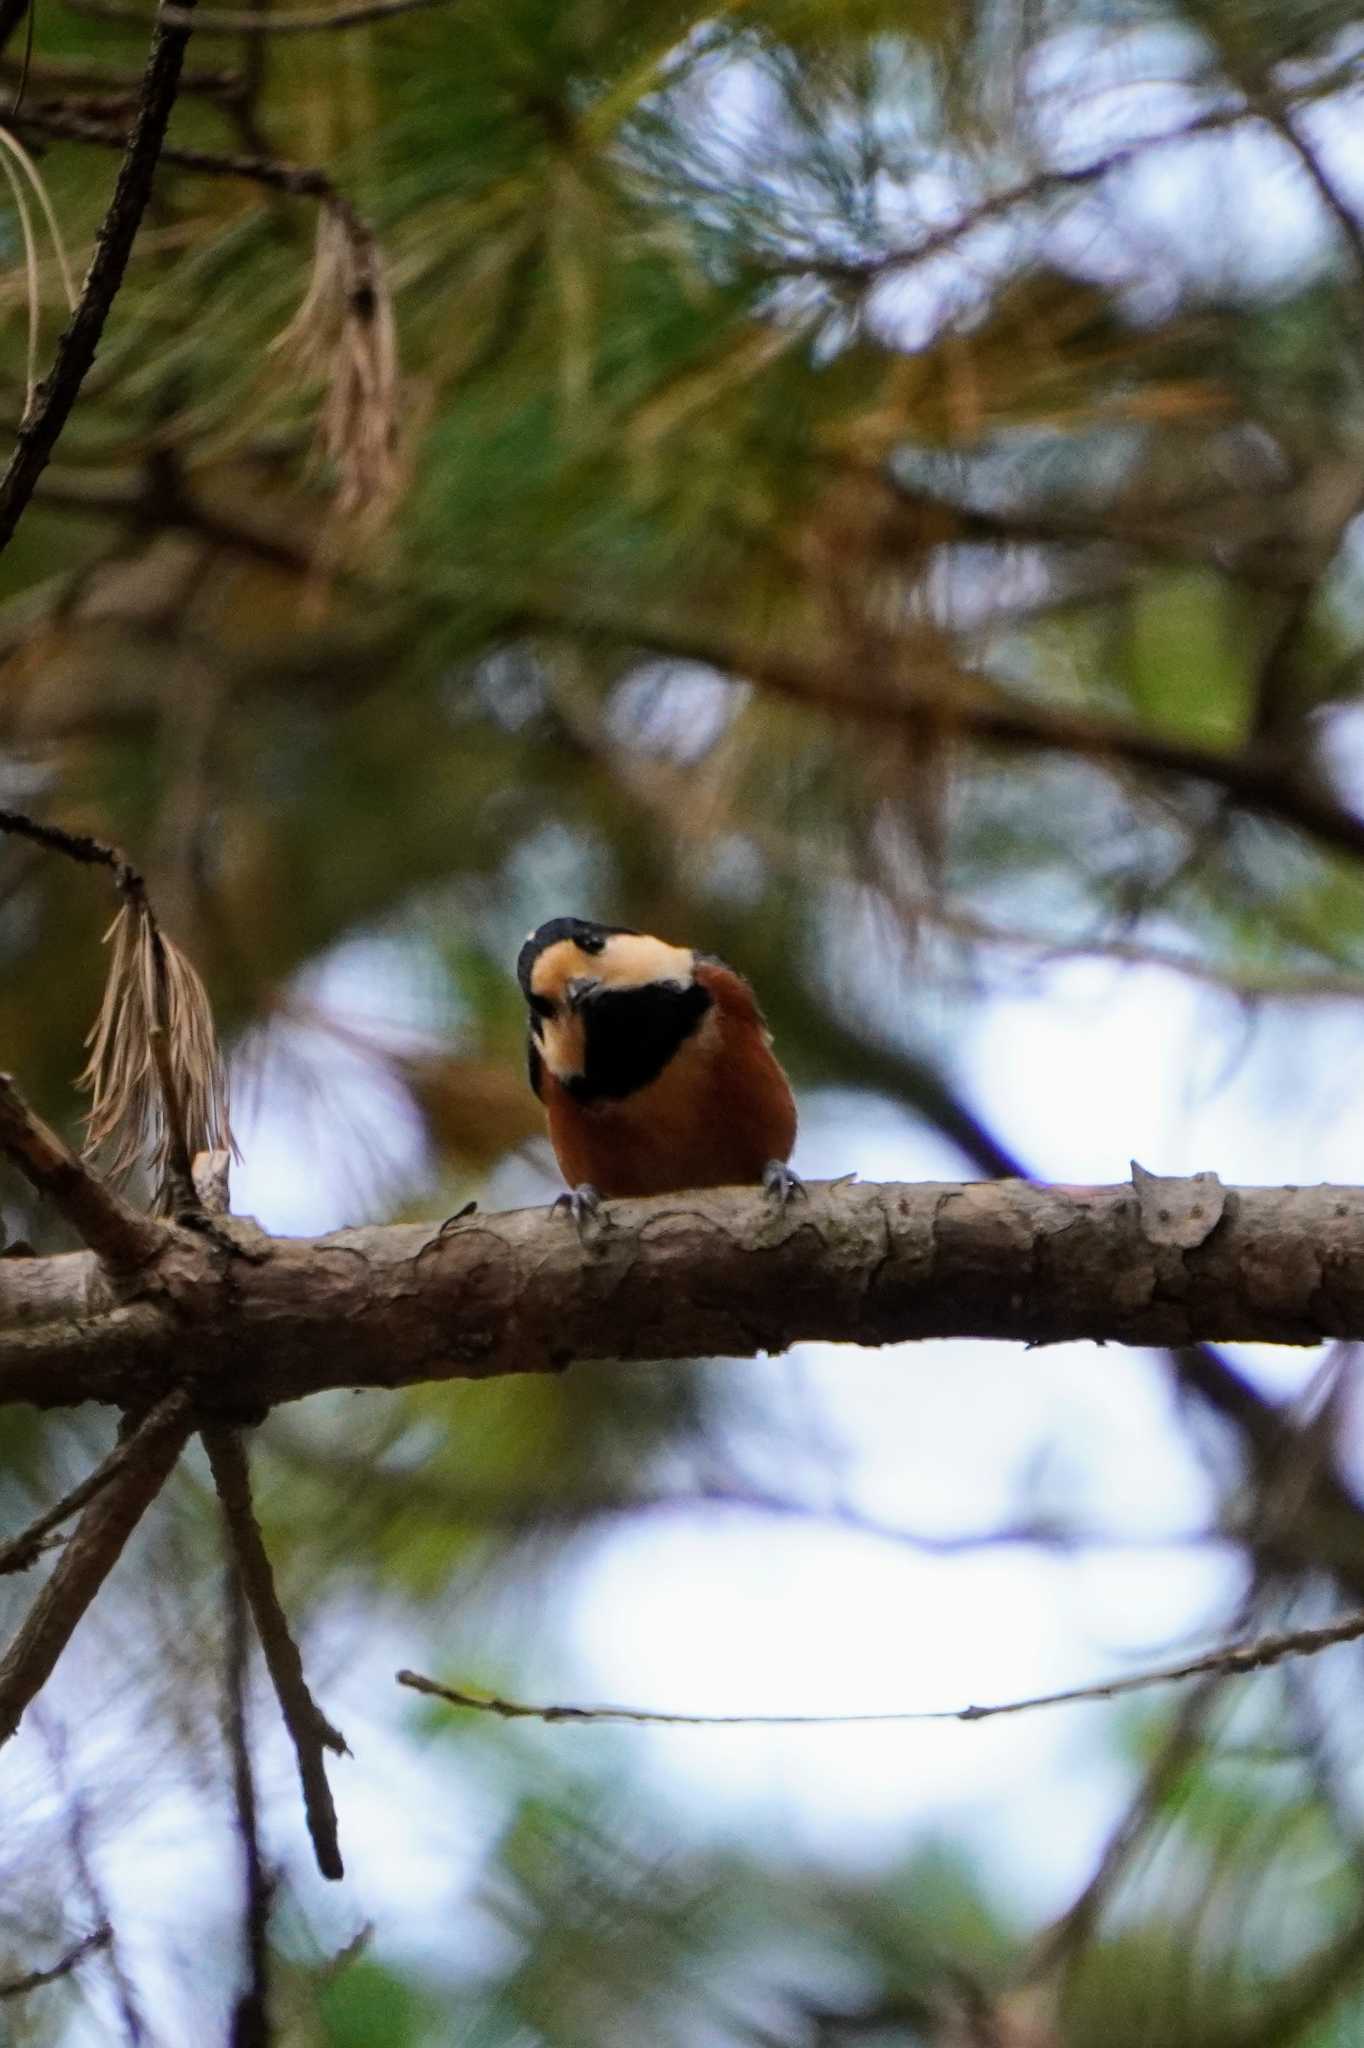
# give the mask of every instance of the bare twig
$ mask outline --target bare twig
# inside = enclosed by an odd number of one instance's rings
[[[325,1771],[324,1750],[347,1756],[347,1743],[321,1712],[307,1686],[300,1655],[276,1592],[273,1574],[251,1501],[249,1470],[240,1432],[225,1425],[205,1426],[202,1434],[222,1508],[228,1538],[284,1719],[296,1751],[308,1826],[321,1872],[331,1880],[344,1876],[334,1804]]]
[[[161,163],[211,176],[236,178],[293,196],[321,200],[339,200],[341,196],[332,179],[321,169],[261,155],[214,152],[178,145],[165,145],[160,154]],[[128,132],[116,123],[79,112],[43,106],[24,111],[11,124],[27,132],[107,148],[126,148]]]
[[[1167,129],[1150,131],[1080,165],[1045,165],[1013,184],[986,194],[952,220],[908,243],[859,256],[833,256],[817,250],[796,250],[773,259],[768,267],[777,273],[817,275],[837,283],[866,286],[949,251],[978,228],[1069,191],[1082,190],[1102,182],[1150,154],[1240,126],[1256,117],[1279,124],[1290,108],[1326,99],[1357,84],[1358,66],[1348,62],[1298,87],[1210,107]]]
[[[1227,1677],[1256,1672],[1292,1657],[1312,1655],[1364,1637],[1364,1614],[1355,1614],[1322,1628],[1298,1630],[1229,1645],[1194,1659],[1079,1687],[993,1704],[950,1709],[872,1711],[828,1714],[722,1715],[685,1713],[615,1706],[533,1705],[447,1687],[407,1669],[395,1674],[398,1684],[460,1706],[508,1719],[697,1726],[820,1726],[984,1720],[1054,1706],[1106,1700],[1160,1685],[1208,1675]]]
[[[129,2048],[142,2048],[147,2038],[133,1986],[123,1965],[108,1899],[90,1855],[90,1813],[83,1793],[69,1782],[67,1734],[61,1724],[38,1709],[34,1717],[50,1754],[57,1786],[65,1810],[67,1842],[75,1884],[95,1925],[108,1927],[111,1932],[103,1950],[104,1964]]]
[[[0,832],[24,838],[39,846],[85,865],[103,866],[112,872],[118,892],[126,899],[145,901],[145,885],[142,876],[119,848],[86,834],[74,833],[11,809],[0,809]]]
[[[14,449],[0,482],[0,551],[8,544],[68,418],[94,357],[110,310],[123,280],[132,245],[150,196],[155,170],[178,85],[192,14],[192,5],[180,7],[176,23],[160,20],[154,29],[137,116],[75,311],[60,340],[51,372],[21,422]]]
[[[161,1250],[167,1239],[166,1225],[132,1208],[73,1154],[58,1135],[25,1104],[9,1075],[0,1074],[0,1147],[40,1195],[45,1196],[104,1264],[118,1269],[143,1265]]]
[[[231,1764],[234,1809],[242,1862],[242,1935],[247,1979],[234,2008],[229,2048],[269,2048],[269,1961],[268,1930],[274,1883],[260,1843],[256,1794],[247,1723],[247,1602],[239,1563],[235,1555],[229,1560],[226,1589],[225,1732]]]
[[[107,1923],[94,1929],[80,1940],[54,1964],[31,1972],[22,1977],[0,1982],[0,2000],[19,1997],[69,1975],[89,1956],[107,1947],[112,1939],[112,1929]]]
[[[170,1423],[158,1409],[155,1428],[144,1428],[139,1449],[91,1502],[0,1663],[0,1745],[15,1733],[23,1713],[51,1674],[65,1646],[121,1554],[133,1530],[173,1469],[190,1429],[187,1414],[183,1411]]]
[[[28,1570],[46,1548],[45,1539],[112,1482],[128,1463],[142,1456],[148,1441],[165,1430],[178,1428],[188,1413],[190,1404],[187,1393],[177,1388],[146,1415],[138,1429],[121,1439],[104,1459],[85,1479],[37,1518],[23,1533],[0,1546],[0,1576]]]
[[[1234,13],[1200,7],[1195,10],[1206,32],[1216,40],[1228,73],[1244,97],[1247,111],[1267,124],[1293,152],[1339,231],[1360,284],[1364,286],[1364,227],[1326,169],[1320,157],[1295,117],[1294,95],[1281,91],[1249,44]]]
[[[155,17],[142,7],[126,4],[126,0],[65,0],[72,11],[98,18],[120,20],[144,26],[155,18],[168,26],[181,27],[194,20],[204,34],[265,35],[328,32],[366,25],[372,22],[452,4],[452,0],[356,0],[356,4],[334,9],[287,12],[266,16],[243,10],[192,10],[192,0],[162,5]]]

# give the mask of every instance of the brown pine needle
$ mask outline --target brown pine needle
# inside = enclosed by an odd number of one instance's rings
[[[338,484],[336,511],[341,518],[383,517],[398,489],[398,352],[392,300],[373,233],[344,199],[334,195],[320,205],[313,271],[305,298],[292,322],[273,342],[272,350],[291,357],[300,375],[324,381],[327,390],[318,425],[318,450],[335,468]]]
[[[190,961],[157,927],[143,899],[126,900],[105,937],[112,947],[103,1003],[89,1037],[90,1057],[78,1083],[92,1094],[92,1106],[87,1119],[87,1155],[103,1154],[106,1174],[116,1182],[147,1157],[163,1197],[172,1184],[188,1186],[190,1161],[198,1153],[235,1149],[229,1119],[227,1079],[206,991]]]

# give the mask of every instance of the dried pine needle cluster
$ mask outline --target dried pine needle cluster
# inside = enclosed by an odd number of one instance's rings
[[[398,492],[398,353],[392,301],[374,235],[342,199],[330,199],[320,207],[314,263],[309,288],[295,318],[272,346],[291,355],[303,375],[320,377],[327,387],[318,426],[318,445],[323,456],[334,466],[338,481],[337,513],[348,520],[364,515],[382,517]]]
[[[103,1003],[88,1039],[90,1058],[79,1082],[93,1097],[87,1121],[87,1154],[102,1154],[108,1176],[119,1181],[146,1159],[164,1207],[178,1138],[167,1109],[157,1057],[158,1035],[163,1045],[165,1074],[188,1156],[235,1147],[229,1123],[227,1076],[205,987],[188,959],[159,929],[142,899],[126,900],[105,936],[112,949]]]

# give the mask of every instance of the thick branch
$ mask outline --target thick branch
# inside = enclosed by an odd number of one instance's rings
[[[16,1732],[23,1713],[45,1683],[81,1619],[120,1556],[141,1515],[157,1495],[176,1462],[190,1429],[183,1409],[169,1419],[162,1410],[141,1427],[139,1456],[128,1462],[86,1510],[61,1557],[0,1662],[0,1745]]]
[[[270,1239],[242,1219],[225,1219],[211,1236],[179,1227],[140,1278],[140,1297],[77,1322],[59,1318],[61,1300],[88,1301],[89,1267],[83,1259],[0,1262],[0,1398],[66,1407],[85,1399],[144,1404],[185,1382],[202,1410],[240,1419],[322,1390],[559,1370],[581,1359],[647,1360],[776,1352],[806,1338],[876,1345],[926,1337],[967,1336],[1039,1343],[1086,1339],[1165,1347],[1223,1340],[1312,1344],[1328,1337],[1364,1338],[1364,1187],[1222,1189],[1212,1176],[1166,1181],[1138,1173],[1138,1185],[1068,1188],[1019,1182],[822,1186],[778,1217],[759,1191],[720,1190],[608,1204],[608,1224],[585,1250],[562,1220],[539,1209],[477,1216],[443,1229],[429,1223],[343,1231],[319,1240]],[[5,1311],[9,1286],[30,1316],[37,1301],[51,1320],[19,1323]],[[9,1278],[8,1266],[43,1269],[45,1289],[28,1273]]]
[[[122,283],[134,239],[150,197],[155,170],[180,77],[193,1],[179,7],[175,24],[159,18],[154,30],[137,115],[75,311],[59,342],[53,367],[21,424],[12,455],[0,481],[0,551],[8,544],[67,420],[96,353],[110,309]]]

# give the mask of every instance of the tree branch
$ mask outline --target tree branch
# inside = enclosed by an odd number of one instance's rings
[[[249,1471],[240,1432],[217,1424],[201,1430],[222,1508],[229,1542],[284,1719],[296,1752],[308,1827],[322,1875],[338,1881],[344,1874],[334,1805],[325,1770],[324,1750],[348,1756],[347,1743],[319,1709],[306,1683],[301,1658],[276,1592],[273,1574],[251,1502]]]
[[[258,1806],[247,1724],[247,1601],[239,1560],[234,1556],[229,1562],[226,1591],[225,1732],[231,1767],[234,1812],[242,1864],[242,1943],[247,1979],[234,2005],[229,2048],[269,2048],[269,1919],[274,1889],[274,1878],[265,1860],[259,1836]]]
[[[112,1928],[107,1923],[94,1929],[75,1944],[53,1965],[30,1972],[19,1978],[0,1982],[0,1999],[9,1999],[26,1995],[32,1991],[70,1975],[87,1957],[107,1947],[112,1939]]]
[[[166,1481],[189,1434],[190,1424],[185,1409],[169,1419],[161,1409],[138,1430],[139,1450],[90,1504],[9,1647],[0,1660],[0,1745],[16,1732],[23,1713],[45,1683],[84,1614],[120,1556],[139,1519]]]
[[[20,425],[15,447],[0,482],[0,552],[8,544],[67,420],[96,353],[110,309],[122,283],[131,249],[151,192],[155,171],[181,72],[193,0],[187,0],[173,24],[163,17],[155,24],[135,122],[74,314],[59,341],[53,367]]]
[[[1138,1173],[1139,1186],[1047,1187],[1025,1182],[813,1185],[809,1198],[779,1217],[759,1190],[715,1190],[610,1203],[607,1225],[585,1251],[561,1219],[541,1210],[343,1231],[321,1239],[271,1239],[245,1219],[222,1219],[211,1234],[175,1226],[132,1297],[105,1312],[68,1320],[62,1303],[89,1302],[89,1262],[81,1257],[0,1262],[0,1398],[63,1407],[88,1399],[144,1406],[183,1383],[206,1412],[240,1420],[328,1388],[384,1387],[562,1369],[577,1360],[750,1356],[814,1339],[873,1345],[952,1335],[1045,1343],[1085,1339],[1164,1347],[1223,1340],[1313,1344],[1329,1337],[1364,1337],[1364,1187],[1223,1189],[1213,1176],[1166,1180]],[[6,1312],[9,1287],[22,1307],[40,1303],[47,1320],[19,1322]]]
[[[164,1246],[167,1235],[166,1226],[129,1206],[71,1152],[59,1136],[27,1107],[9,1075],[0,1074],[0,1147],[37,1192],[46,1198],[104,1264],[120,1271],[143,1265]]]
[[[824,656],[730,634],[717,622],[631,614],[608,606],[598,597],[561,599],[527,591],[506,606],[505,631],[591,634],[626,649],[703,664],[826,716],[937,745],[957,738],[1013,755],[1063,755],[1109,769],[1130,768],[1170,781],[1200,783],[1233,800],[1244,811],[1303,833],[1323,847],[1359,858],[1364,855],[1364,818],[1341,802],[1322,784],[1298,775],[1275,748],[1218,749],[1126,721],[1092,716],[1013,696],[986,680],[956,675],[953,688],[905,687],[900,676],[874,673],[850,683],[846,657],[835,650]]]
[[[355,0],[355,4],[326,10],[297,10],[266,16],[244,10],[208,9],[192,14],[194,0],[177,0],[177,4],[163,4],[155,18],[174,27],[186,26],[193,19],[205,34],[282,35],[339,31],[377,21],[452,4],[452,0]],[[73,12],[145,26],[150,18],[147,9],[120,0],[66,0]]]
[[[327,173],[315,167],[260,155],[223,153],[176,145],[162,146],[160,162],[205,175],[242,179],[288,195],[343,205],[347,202]],[[115,122],[91,117],[88,113],[40,107],[26,110],[13,119],[12,125],[24,132],[106,148],[126,147],[127,132]],[[259,17],[273,21],[285,17]]]
[[[534,1705],[445,1686],[408,1669],[396,1673],[397,1684],[461,1707],[506,1719],[695,1726],[822,1726],[956,1721],[973,1722],[1058,1706],[1102,1701],[1186,1679],[1247,1675],[1293,1658],[1314,1655],[1364,1637],[1364,1614],[1356,1614],[1320,1628],[1295,1630],[1228,1645],[1198,1657],[1073,1688],[991,1704],[926,1710],[855,1711],[846,1713],[698,1714],[618,1706]]]

